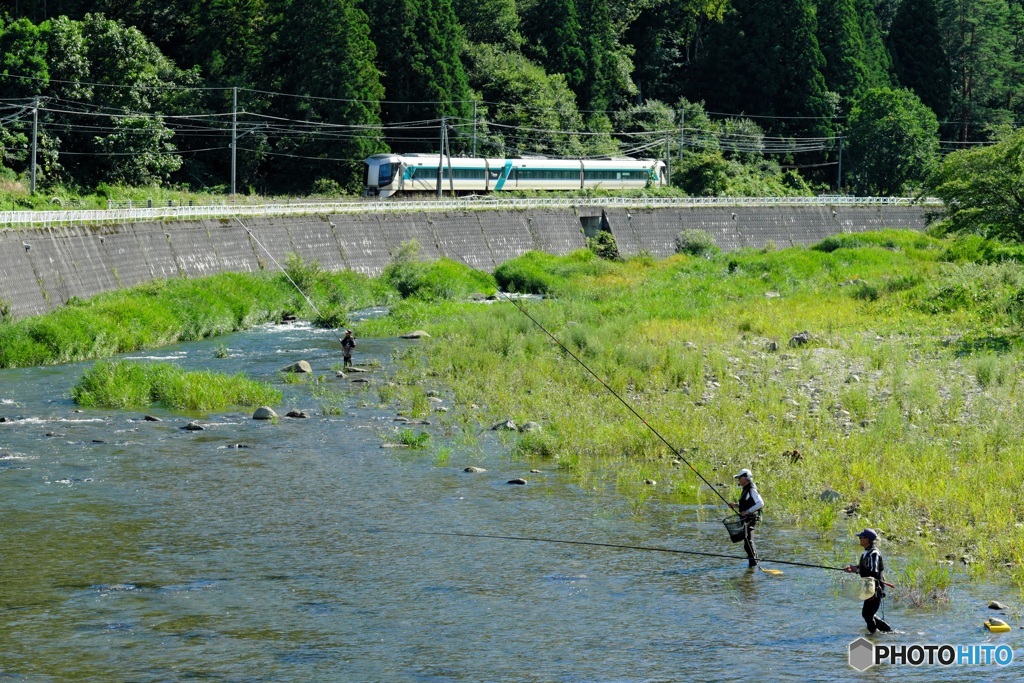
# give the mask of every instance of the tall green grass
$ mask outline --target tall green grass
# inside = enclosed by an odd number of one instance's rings
[[[177,366],[166,363],[145,363],[98,361],[83,376],[71,391],[72,398],[81,406],[93,408],[136,409],[158,404],[173,409],[195,411],[219,410],[234,406],[257,406],[278,404],[282,398],[281,392],[264,383],[251,380],[240,374],[232,376],[208,371],[188,372]]]

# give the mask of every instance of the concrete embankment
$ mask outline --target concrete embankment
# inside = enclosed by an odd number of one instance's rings
[[[224,272],[251,272],[277,269],[257,240],[281,263],[290,252],[330,270],[348,269],[371,275],[379,274],[403,242],[416,239],[430,258],[446,256],[487,271],[531,249],[562,255],[585,246],[585,235],[603,229],[613,232],[623,256],[648,252],[660,258],[674,253],[674,238],[684,229],[706,229],[724,251],[773,243],[779,247],[811,244],[836,233],[873,230],[885,227],[924,229],[925,209],[916,206],[814,207],[780,207],[602,209],[596,208],[375,215],[327,215],[245,219],[255,241],[237,220],[226,219],[0,231],[0,312],[6,317],[22,317],[54,310],[74,297],[85,299],[106,291],[129,287],[160,278],[206,276]]]

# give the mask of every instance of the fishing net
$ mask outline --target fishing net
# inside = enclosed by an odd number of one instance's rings
[[[735,516],[724,519],[723,523],[727,529],[732,542],[737,542],[745,540],[745,524],[741,518]]]
[[[856,600],[862,601],[872,598],[875,594],[875,579],[872,577],[857,577],[844,580],[841,587],[841,593],[846,597]]]

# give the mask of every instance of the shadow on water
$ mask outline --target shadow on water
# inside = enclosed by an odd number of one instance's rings
[[[430,452],[396,452],[379,446],[395,414],[375,404],[375,395],[329,372],[340,359],[332,331],[290,324],[264,327],[212,341],[177,346],[149,355],[170,358],[189,368],[240,372],[275,383],[285,392],[284,409],[308,410],[311,419],[258,423],[239,411],[202,416],[208,431],[192,433],[179,428],[196,417],[151,409],[163,422],[144,422],[141,413],[101,410],[76,412],[66,395],[87,364],[0,372],[0,415],[14,419],[0,424],[0,627],[0,680],[49,681],[536,681],[827,680],[859,678],[846,662],[848,644],[863,633],[859,603],[839,597],[829,572],[792,566],[780,578],[746,570],[743,562],[606,548],[420,535],[415,530],[464,531],[683,548],[734,554],[713,508],[654,505],[638,519],[610,495],[587,493],[555,472],[527,473],[549,464],[512,462],[492,440],[471,454],[444,434],[446,416],[431,420],[435,443],[453,449],[443,467]],[[981,631],[986,601],[1002,588],[962,583],[953,588],[951,605],[925,611],[887,603],[887,618],[902,630],[899,643],[1021,643],[1021,630],[1000,636]],[[800,531],[767,525],[758,540],[764,556],[816,562],[833,552]],[[899,680],[1018,680],[1016,665],[1002,669],[879,667],[869,677]],[[278,369],[304,358],[343,396],[339,415],[322,416],[307,386],[282,385]],[[361,339],[358,354],[381,361],[383,373],[399,340]],[[504,484],[519,475],[531,480],[527,487]],[[486,473],[464,474],[465,464],[482,465]],[[377,526],[411,533],[367,534]],[[222,344],[231,350],[224,358],[213,353]]]

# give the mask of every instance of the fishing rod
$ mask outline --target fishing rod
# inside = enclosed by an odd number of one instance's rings
[[[373,529],[370,533],[384,533],[406,535],[452,536],[461,537],[549,543],[557,544],[591,546],[619,549],[669,553],[739,560],[748,560],[746,556],[731,555],[691,550],[686,550],[654,546],[633,545],[574,540],[519,536],[457,532],[429,531],[407,531],[384,529]],[[760,562],[847,572],[846,568],[819,564],[763,558],[758,558]],[[895,587],[891,584],[886,583],[890,587]]]
[[[565,352],[571,357],[591,375],[636,417],[683,462],[731,509],[732,505],[680,452],[677,448],[673,445],[623,398],[583,361],[568,348],[521,305],[499,289],[498,293],[507,301],[511,303],[526,316]],[[461,255],[456,253],[459,259],[468,267],[480,275],[486,275],[466,261]],[[742,517],[738,513],[732,510],[733,514]]]
[[[323,318],[323,314],[317,308],[313,302],[291,277],[262,242],[258,239],[250,228],[240,219],[236,217],[235,219],[255,242],[259,245],[281,271],[289,281],[304,298],[309,305],[314,311],[318,317]],[[343,344],[342,339],[333,328],[330,328],[334,336],[338,339],[339,343]]]

